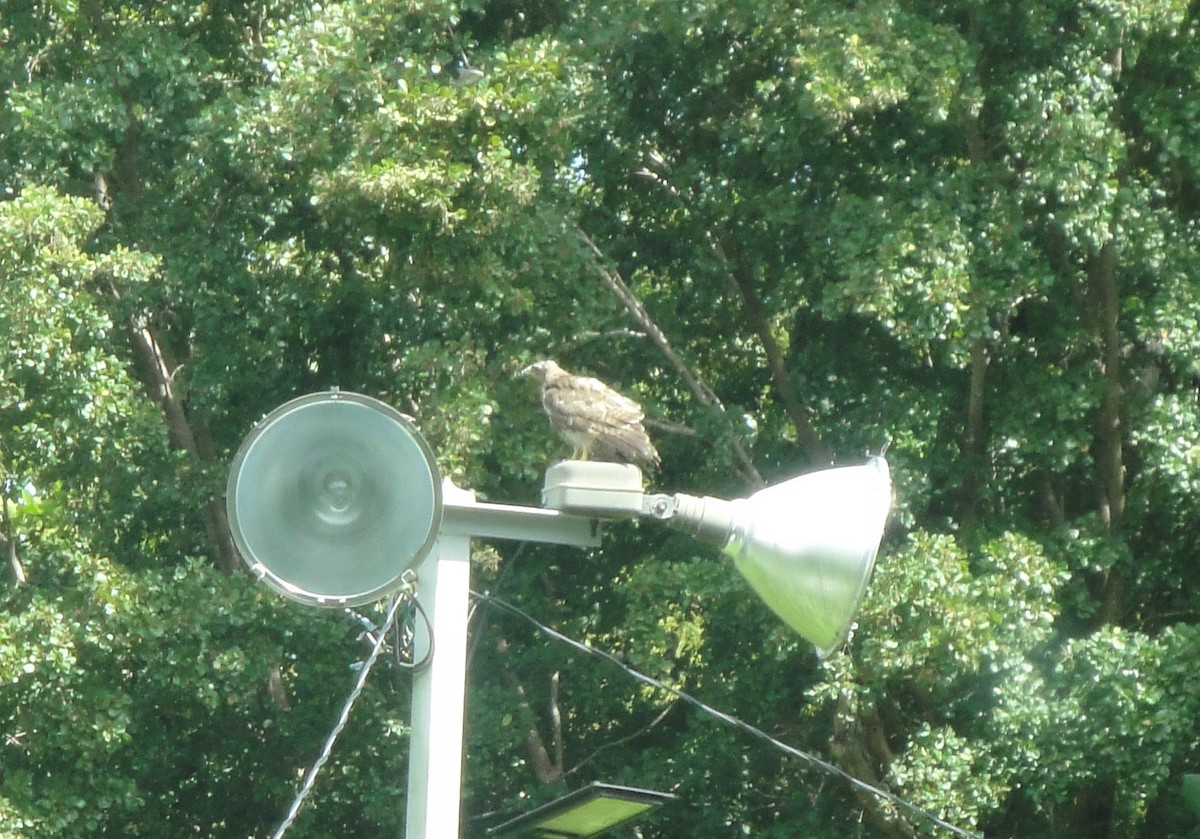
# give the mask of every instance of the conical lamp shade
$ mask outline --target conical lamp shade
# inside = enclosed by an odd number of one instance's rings
[[[270,412],[245,439],[232,465],[227,487],[227,509],[232,536],[245,562],[256,576],[292,599],[320,607],[364,604],[393,592],[402,584],[404,571],[420,562],[432,547],[440,526],[442,506],[440,477],[430,449],[410,420],[383,402],[359,394],[335,391],[299,397]]]
[[[724,549],[759,596],[786,623],[817,647],[818,653],[825,656],[843,642],[872,570],[891,503],[890,473],[885,458],[878,457],[861,466],[838,468],[804,475],[763,490],[747,499],[734,501],[732,534]]]

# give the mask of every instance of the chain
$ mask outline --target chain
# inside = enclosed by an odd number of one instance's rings
[[[389,606],[384,622],[374,639],[372,649],[368,657],[359,669],[356,681],[344,703],[336,723],[326,738],[320,754],[306,775],[304,783],[293,801],[285,818],[271,838],[282,839],[295,820],[305,801],[313,789],[317,775],[329,758],[335,743],[345,726],[352,709],[363,689],[370,671],[379,657],[389,632],[393,625],[400,606],[407,601],[415,602],[414,587],[415,576],[406,571],[405,588],[396,594]]]

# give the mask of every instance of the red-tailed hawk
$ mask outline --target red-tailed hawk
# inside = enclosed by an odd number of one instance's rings
[[[521,375],[532,375],[541,382],[542,403],[552,426],[573,448],[572,459],[613,461],[643,466],[658,467],[660,459],[642,424],[644,413],[639,405],[595,378],[571,375],[551,359],[535,363],[521,371]]]

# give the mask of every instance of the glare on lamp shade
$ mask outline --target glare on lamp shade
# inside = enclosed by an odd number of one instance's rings
[[[582,839],[598,836],[606,831],[637,818],[648,810],[674,798],[673,794],[597,782],[487,831],[488,837],[539,837],[543,839]]]
[[[821,656],[829,653],[843,642],[871,574],[891,503],[890,475],[886,460],[878,456],[864,465],[830,469],[804,475],[759,491],[747,499],[731,501],[732,533],[723,548],[760,598],[789,626],[814,644]]]

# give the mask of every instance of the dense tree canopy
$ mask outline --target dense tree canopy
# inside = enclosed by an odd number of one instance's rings
[[[513,373],[540,357],[601,377],[642,401],[664,463],[652,486],[736,498],[767,482],[890,447],[896,508],[856,631],[846,647],[821,662],[704,546],[646,525],[613,527],[599,550],[478,544],[474,583],[534,616],[974,835],[1082,838],[1195,836],[1181,781],[1200,762],[1200,4],[1179,0],[1014,2],[650,0],[346,0],[321,4],[281,0],[0,0],[0,550],[0,837],[266,837],[279,824],[367,652],[354,618],[286,603],[241,572],[221,500],[229,460],[254,420],[290,397],[335,385],[384,399],[415,418],[447,477],[489,499],[536,504],[544,467],[565,453],[547,431],[532,384]],[[642,823],[638,836],[948,836],[929,818],[753,740],[482,601],[473,612],[463,836],[596,778],[675,791],[680,801]],[[396,836],[402,825],[409,680],[381,664],[290,836]]]

